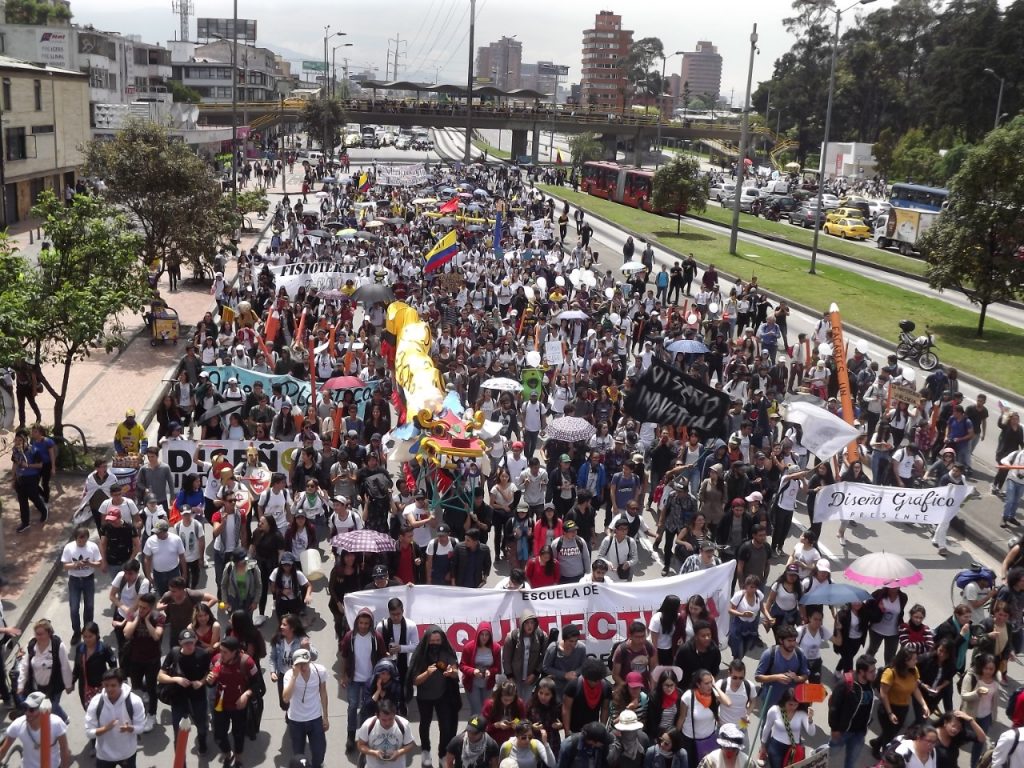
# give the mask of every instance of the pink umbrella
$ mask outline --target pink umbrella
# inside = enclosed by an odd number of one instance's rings
[[[923,573],[901,555],[884,552],[869,553],[855,560],[844,572],[844,576],[849,580],[870,586],[902,587],[917,584],[923,580]]]
[[[347,389],[355,389],[367,386],[361,379],[355,376],[339,376],[326,380],[322,386],[322,391],[340,390]]]

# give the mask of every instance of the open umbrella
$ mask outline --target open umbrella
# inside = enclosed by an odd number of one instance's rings
[[[360,239],[371,241],[375,241],[379,239],[378,236],[368,231],[360,230],[355,233],[355,236]]]
[[[369,222],[365,225],[367,229],[375,229],[384,226],[384,222],[375,220]]]
[[[348,552],[380,553],[394,551],[396,548],[394,540],[388,535],[369,529],[359,529],[335,535],[331,540],[332,549]]]
[[[323,184],[324,183],[334,183],[338,180],[335,177],[331,176],[327,176],[322,179]]]
[[[333,236],[331,232],[326,230],[318,229],[316,230],[312,230],[306,233],[309,236],[320,238],[329,238]]]
[[[621,267],[621,271],[625,273],[638,272],[646,269],[645,265],[639,262],[634,261],[630,261],[625,263]]]
[[[333,233],[337,233],[339,230],[344,229],[344,224],[338,221],[331,221],[323,224],[324,229],[331,231]]]
[[[666,345],[666,350],[671,353],[702,354],[710,351],[700,340],[683,339],[673,341]]]
[[[336,234],[341,237],[348,239],[356,237],[357,232],[354,228],[345,228],[340,230]]]
[[[546,433],[548,438],[565,442],[576,442],[587,440],[596,433],[595,427],[583,418],[571,416],[561,416],[548,423]]]
[[[495,377],[484,380],[480,386],[486,389],[501,391],[517,392],[523,388],[521,382],[511,378],[503,377]]]
[[[412,202],[413,205],[423,205],[430,204],[438,202],[437,198],[429,197],[421,197],[419,198],[415,198]]]
[[[369,306],[379,302],[383,302],[387,304],[395,301],[395,294],[389,285],[373,283],[370,283],[359,286],[352,295],[352,299],[357,302]]]
[[[905,558],[899,555],[882,551],[870,553],[855,560],[844,572],[844,576],[851,581],[874,587],[888,586],[899,587],[914,585],[922,581],[923,573]]]
[[[491,197],[487,190],[480,188],[474,190],[473,195],[477,197],[486,198]]]
[[[391,217],[386,219],[386,223],[395,226],[401,226],[405,224],[406,220],[401,217]]]
[[[330,197],[330,193],[329,193],[325,191],[320,191],[316,193],[315,192],[315,197],[321,199],[325,198]]]
[[[328,379],[322,386],[322,391],[327,391],[349,389],[361,388],[366,386],[365,382],[361,379],[355,376],[339,376]]]
[[[487,231],[489,228],[481,225],[473,224],[475,225],[469,225],[466,229],[471,232],[480,232]]]
[[[566,320],[584,320],[588,319],[588,314],[581,310],[565,310],[557,315],[556,319],[561,321]]]
[[[474,202],[466,206],[466,209],[470,211],[478,212],[483,210],[483,206],[478,203]]]
[[[800,603],[804,605],[840,605],[857,602],[863,602],[870,598],[871,594],[866,590],[851,585],[835,583],[829,584],[801,597]]]
[[[436,220],[437,224],[441,226],[448,227],[455,225],[455,219],[451,217],[441,217]]]
[[[240,409],[245,403],[239,400],[232,400],[217,404],[204,411],[202,419],[204,423],[216,416],[222,416]]]

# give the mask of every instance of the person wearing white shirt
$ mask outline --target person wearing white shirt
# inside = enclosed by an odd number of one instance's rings
[[[186,505],[181,510],[182,519],[174,526],[174,533],[181,539],[185,553],[185,575],[188,588],[192,589],[197,588],[205,552],[205,529],[203,525],[195,520],[192,508]]]
[[[166,592],[173,577],[187,574],[187,567],[184,544],[178,535],[170,532],[167,519],[158,519],[154,526],[154,535],[147,540],[143,550],[146,576],[152,581],[158,594],[162,595]]]
[[[64,546],[61,557],[63,569],[68,578],[69,602],[73,634],[71,644],[76,646],[80,638],[82,623],[88,624],[93,621],[95,598],[95,571],[102,566],[102,558],[98,545],[89,539],[89,529],[80,525],[75,531],[75,539]],[[84,609],[80,615],[84,603]]]
[[[431,541],[433,537],[433,527],[436,523],[425,492],[420,490],[415,493],[414,502],[406,506],[403,511],[404,522],[413,529],[413,541],[417,546],[425,548]]]
[[[96,759],[97,766],[111,766],[118,764],[126,767],[135,765],[135,756],[138,749],[138,734],[142,734],[146,721],[145,706],[139,696],[124,686],[120,670],[113,669],[105,671],[102,678],[102,691],[90,701],[85,716],[85,730],[88,738],[95,739]]]
[[[783,693],[778,703],[768,710],[761,735],[761,757],[765,760],[766,768],[782,768],[786,751],[792,745],[801,743],[804,736],[812,736],[818,731],[813,721],[813,709],[809,709],[806,713],[798,709],[798,704],[792,689],[787,689]]]
[[[25,702],[25,714],[17,718],[7,726],[2,744],[0,744],[0,761],[5,759],[16,741],[20,741],[22,748],[21,765],[25,768],[41,768],[41,762],[39,729],[42,715],[41,709],[47,700],[44,694],[37,691],[28,696]],[[49,713],[51,741],[56,748],[51,750],[49,768],[70,768],[72,761],[67,736],[68,725],[56,713]]]
[[[1024,740],[1024,728],[1010,728],[1002,733],[996,743],[992,759],[992,768],[1024,768],[1024,749],[1019,748]]]
[[[302,756],[305,752],[305,743],[309,742],[312,768],[322,768],[326,755],[327,744],[326,734],[330,726],[327,690],[328,672],[324,666],[312,662],[310,652],[302,647],[292,653],[292,668],[284,674],[282,699],[288,704],[287,721],[293,756]]]

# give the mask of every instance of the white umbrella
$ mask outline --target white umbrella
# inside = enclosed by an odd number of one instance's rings
[[[581,310],[567,310],[560,313],[556,316],[556,320],[584,320],[588,319],[588,315]]]
[[[487,389],[512,392],[522,390],[522,383],[511,378],[501,377],[494,378],[490,378],[482,382],[481,387]]]
[[[849,580],[873,587],[891,586],[896,587],[910,586],[921,582],[923,578],[921,571],[905,558],[899,555],[882,551],[869,553],[855,560],[844,572],[844,576]]]
[[[633,261],[625,262],[621,267],[621,271],[625,273],[638,272],[646,269],[645,265],[639,262]]]

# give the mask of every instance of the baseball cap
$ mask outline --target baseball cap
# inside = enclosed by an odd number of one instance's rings
[[[414,499],[419,500],[423,500],[427,499],[427,495],[425,491],[421,490],[417,490],[414,495]]]
[[[569,463],[571,460],[569,455],[564,453],[560,455],[559,460],[560,462],[564,462]]]
[[[640,453],[634,453],[631,458],[631,463],[643,463],[644,459],[643,455]]]
[[[295,564],[297,561],[297,559],[293,552],[286,552],[281,555],[280,560],[280,564]]]
[[[373,569],[372,574],[373,579],[388,579],[390,575],[387,567],[382,565],[378,565]]]
[[[817,561],[816,565],[816,569],[819,571],[827,572],[831,573],[831,564],[828,559],[822,558]]]
[[[192,515],[193,511],[192,507],[188,505],[182,505],[180,509],[180,515]]]
[[[445,524],[440,524],[436,531],[438,535],[448,535],[452,532],[449,526]]]
[[[230,377],[227,382],[229,384],[238,384],[238,379],[235,377]]]
[[[483,732],[486,728],[487,722],[483,717],[478,715],[471,717],[467,723],[467,730],[471,730],[477,733]]]
[[[155,522],[153,527],[154,531],[159,532],[165,532],[169,531],[169,522],[165,519],[161,518]]]
[[[513,450],[522,450],[524,447],[524,443],[521,441],[514,441],[511,446]]]
[[[643,676],[638,672],[634,671],[628,673],[625,679],[628,687],[633,688],[642,688],[644,684]]]
[[[308,650],[301,648],[294,651],[292,655],[292,667],[302,663],[309,663],[311,660],[311,655]]]
[[[564,523],[563,527],[563,531],[577,530],[578,526],[575,520],[569,520]]]
[[[345,505],[349,505],[349,499],[345,496],[340,494],[333,497],[333,502]]]
[[[727,723],[720,728],[718,736],[717,742],[722,748],[742,750],[745,746],[746,741],[743,733],[737,725],[732,723]]]
[[[29,710],[37,710],[41,708],[43,704],[47,701],[47,697],[42,692],[36,691],[28,695],[25,700],[25,708]]]
[[[759,502],[763,501],[763,496],[759,491],[754,491],[746,497],[746,501],[751,502]]]
[[[738,506],[745,507],[746,503],[743,498],[738,497],[731,500],[731,506],[734,507]]]
[[[125,418],[133,418],[137,415],[134,409],[127,409],[125,413]]]
[[[185,628],[179,633],[178,640],[179,644],[187,643],[189,642],[193,643],[197,642],[197,635],[193,630]]]
[[[103,519],[107,522],[113,522],[121,518],[120,508],[113,507],[115,508],[109,508]]]

